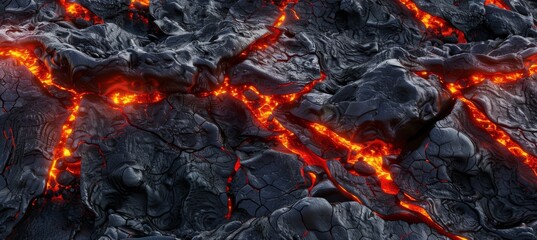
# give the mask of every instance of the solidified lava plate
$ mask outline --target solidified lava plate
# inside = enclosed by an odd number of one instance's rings
[[[0,210],[0,239],[376,239],[537,239],[537,17],[537,2],[528,0],[149,0],[0,0]]]

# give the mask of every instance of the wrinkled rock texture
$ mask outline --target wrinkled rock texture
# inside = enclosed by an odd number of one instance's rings
[[[47,84],[10,54],[0,55],[0,154],[0,239],[414,239],[445,239],[463,237],[470,239],[537,239],[537,171],[486,131],[471,112],[468,100],[530,157],[537,156],[537,76],[531,74],[532,63],[537,64],[537,2],[530,0],[499,0],[508,9],[480,0],[311,0],[289,1],[248,0],[152,0],[148,3],[104,0],[0,0],[0,52],[9,49],[27,49],[50,75],[55,86]],[[381,141],[394,150],[382,159],[382,166],[396,187],[396,192],[386,192],[377,170],[345,149],[311,129],[311,123],[319,124],[354,144]],[[464,34],[467,44],[428,28],[403,4],[409,2]],[[119,105],[109,96],[118,90],[141,94],[159,92],[162,100]],[[499,83],[492,77],[456,92],[448,87],[478,75],[498,76],[521,72],[516,81]],[[79,106],[64,145],[71,153],[58,161],[55,152],[75,105]],[[283,99],[293,94],[297,97],[273,107],[267,120],[255,113],[268,98]],[[70,3],[87,12],[85,16],[69,13]],[[280,139],[284,135],[303,151],[297,152]],[[48,185],[52,168],[58,169],[53,188]],[[426,214],[403,206],[409,200]],[[77,166],[75,173],[66,166]]]

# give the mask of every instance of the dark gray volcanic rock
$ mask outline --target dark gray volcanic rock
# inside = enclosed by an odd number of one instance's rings
[[[536,136],[537,130],[537,119],[535,119],[535,113],[537,105],[535,102],[535,96],[537,88],[535,78],[528,78],[519,84],[504,86],[497,86],[490,82],[486,82],[467,95],[478,104],[482,107],[491,120],[497,124],[511,136],[511,138],[524,147],[529,152],[533,154],[537,154],[537,150],[536,146],[537,142]],[[503,106],[512,106],[510,107],[501,107]]]
[[[476,232],[475,238],[504,238],[508,239],[521,238],[535,239],[535,226],[522,224],[520,219],[530,219],[535,209],[535,187],[537,183],[532,172],[520,164],[519,160],[515,158],[493,139],[479,131],[472,122],[463,120],[471,118],[467,110],[461,102],[457,102],[452,111],[447,117],[436,123],[418,148],[402,157],[402,161],[393,168],[399,186],[406,192],[426,205],[433,218],[442,223],[451,231]],[[479,140],[482,144],[473,144]],[[505,226],[513,226],[506,230]]]
[[[528,0],[499,0],[508,10],[481,0],[446,1],[404,0],[307,0],[303,1],[233,0],[154,0],[150,1],[68,0],[0,0],[0,154],[0,239],[462,239],[537,239],[537,147],[537,87],[536,2]],[[461,30],[467,43],[439,30],[425,26],[416,15],[431,14],[430,21],[443,21],[444,27]],[[388,175],[394,188],[388,189],[381,174]],[[382,155],[370,142],[383,145],[387,153]],[[483,114],[486,119],[478,119],[475,110]],[[375,167],[369,161],[381,159]],[[499,135],[509,138],[506,144]]]
[[[203,233],[193,239],[197,239],[288,239],[357,239],[361,238],[376,239],[399,239],[402,235],[410,239],[447,239],[442,236],[430,231],[424,224],[410,224],[398,221],[384,221],[367,208],[355,202],[346,202],[333,205],[321,198],[304,198],[287,208],[278,209],[268,216],[250,220],[242,224],[236,221],[228,223],[215,231]]]
[[[48,170],[51,166],[52,151],[59,138],[58,132],[61,131],[63,121],[67,118],[68,114],[61,102],[45,93],[39,86],[36,80],[26,68],[16,65],[10,60],[2,60],[0,64],[1,68],[1,99],[3,110],[0,116],[0,120],[3,136],[0,140],[2,152],[0,164],[0,197],[1,215],[0,220],[3,224],[0,228],[0,236],[5,236],[10,233],[15,224],[20,221],[25,211],[36,196],[43,194],[46,179],[48,175]]]
[[[316,118],[342,134],[348,139],[359,142],[363,142],[378,139],[390,142],[402,142],[416,135],[423,125],[433,120],[448,107],[450,100],[449,94],[438,81],[426,81],[406,69],[396,59],[389,59],[371,68],[358,79],[340,89],[320,106],[309,104],[301,105],[307,109],[294,109],[298,117],[309,119],[306,114],[318,113]]]

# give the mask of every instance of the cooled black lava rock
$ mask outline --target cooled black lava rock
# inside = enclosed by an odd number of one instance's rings
[[[536,4],[529,0],[501,0],[508,10],[476,0],[459,1],[339,0],[273,1],[263,0],[153,0],[147,2],[95,0],[0,0],[0,239],[425,239],[445,239],[456,236],[477,239],[537,239],[537,179],[531,166],[486,131],[462,99],[473,103],[493,124],[530,156],[537,156],[537,77]],[[350,160],[356,153],[337,144],[336,135],[321,136],[311,124],[320,124],[352,144],[380,141],[397,150],[382,158],[382,169],[371,167],[366,156]],[[462,31],[468,43],[457,43],[457,39],[426,28],[404,2],[445,20],[446,26]],[[157,92],[162,99],[123,104],[111,94],[119,92],[141,95]],[[396,187],[389,193],[378,177],[380,169],[389,175]],[[499,83],[493,77],[517,73],[515,82]],[[71,152],[58,160],[59,143]],[[485,76],[483,81],[472,83],[473,76]],[[427,213],[407,207],[409,203]],[[49,174],[54,164],[56,176]]]

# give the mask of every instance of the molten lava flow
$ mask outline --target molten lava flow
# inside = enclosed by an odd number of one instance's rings
[[[310,91],[315,84],[325,79],[326,75],[322,74],[320,78],[313,81],[304,87],[301,92],[283,95],[274,95],[270,96],[261,94],[254,86],[234,86],[230,84],[230,79],[226,76],[220,88],[212,92],[211,95],[218,96],[226,94],[242,102],[247,107],[258,122],[266,128],[278,133],[275,139],[291,152],[300,156],[310,165],[325,166],[325,161],[316,156],[312,155],[310,151],[303,146],[298,144],[299,140],[294,133],[283,126],[277,119],[271,116],[277,107],[283,104],[291,102],[297,99],[302,95]],[[227,220],[231,217],[233,206],[232,197],[229,192],[230,188],[230,183],[235,173],[241,165],[238,159],[235,166],[235,171],[232,175],[228,177],[228,186],[225,188],[228,193],[228,212],[226,215]],[[257,96],[253,99],[249,99],[245,93],[247,91]]]
[[[218,96],[227,93],[243,102],[249,109],[258,121],[274,131],[283,131],[287,129],[277,121],[271,118],[274,111],[281,104],[292,102],[311,90],[313,86],[327,78],[325,74],[321,72],[321,77],[307,84],[300,92],[282,95],[264,95],[257,90],[254,86],[231,86],[229,77],[225,76],[224,82],[221,87],[213,92],[213,95]],[[248,99],[245,94],[246,91],[255,94],[257,99],[253,100]]]
[[[462,79],[454,83],[443,83],[452,94],[456,98],[464,102],[467,106],[472,118],[473,118],[475,123],[488,133],[490,136],[507,149],[515,156],[520,159],[523,159],[523,163],[530,167],[536,176],[537,174],[537,157],[526,152],[519,144],[512,140],[510,136],[502,129],[493,122],[481,111],[477,107],[474,103],[463,96],[462,91],[468,88],[479,84],[486,80],[489,80],[497,84],[503,84],[515,82],[527,77],[537,74],[537,63],[527,62],[525,71],[517,71],[510,73],[497,73],[489,74],[477,73],[473,74],[467,79]],[[417,74],[426,78],[432,73],[426,72],[418,72]]]
[[[247,107],[258,122],[268,129],[269,129],[280,134],[276,138],[280,143],[292,152],[302,156],[304,155],[300,149],[292,143],[297,140],[295,134],[283,126],[277,119],[273,118],[273,113],[277,107],[283,104],[292,102],[294,101],[304,94],[310,92],[314,85],[315,85],[326,78],[326,74],[321,74],[320,78],[313,81],[306,85],[300,92],[282,95],[264,95],[257,90],[254,86],[234,86],[230,84],[229,77],[225,77],[224,82],[219,89],[214,91],[212,94],[216,96],[224,94],[228,94],[234,98],[240,100]],[[309,159],[305,158],[305,161],[312,165],[323,165],[324,163],[312,158]],[[255,99],[249,99],[245,93],[247,91],[255,95]]]
[[[40,80],[43,85],[48,86],[53,85],[52,75],[42,66],[38,58],[33,55],[29,50],[25,49],[18,49],[0,48],[0,57],[5,58],[11,58],[15,60],[17,64],[22,65],[28,69],[36,78]]]
[[[299,98],[304,94],[310,91],[315,84],[325,79],[326,75],[322,74],[320,78],[312,82],[305,87],[300,92],[286,95],[275,95],[269,96],[261,94],[254,86],[232,86],[228,77],[226,77],[220,89],[216,90],[212,93],[215,96],[226,94],[241,101],[250,111],[257,121],[265,127],[279,134],[275,139],[289,151],[299,156],[309,165],[321,166],[328,171],[326,164],[326,160],[318,156],[302,144],[293,132],[284,127],[277,119],[271,116],[277,107],[283,104],[292,102]],[[331,131],[327,128],[314,122],[311,126],[318,134],[329,139],[334,143],[349,149],[350,163],[358,161],[363,161],[370,165],[376,170],[376,174],[381,182],[381,188],[388,194],[395,195],[399,193],[399,189],[393,182],[390,172],[386,170],[382,167],[382,160],[383,156],[399,154],[399,150],[393,150],[391,146],[379,140],[364,144],[353,143]],[[400,202],[402,207],[420,216],[436,229],[453,238],[464,239],[464,238],[452,235],[443,231],[441,227],[433,221],[425,209],[417,205]],[[359,198],[346,191],[337,181],[332,180],[339,189],[352,199],[360,202]],[[231,196],[228,192],[228,212],[225,217],[229,219],[233,205]],[[256,95],[253,100],[249,99],[244,93],[247,91]],[[227,179],[229,183],[233,176]]]
[[[430,31],[437,35],[441,35],[445,37],[450,36],[456,36],[459,43],[467,43],[463,32],[453,27],[443,19],[439,17],[431,15],[430,14],[419,9],[417,5],[411,0],[399,0],[401,4],[405,6],[414,16],[418,20]]]
[[[78,104],[82,96],[73,90],[62,87],[53,82],[52,75],[33,53],[26,49],[8,49],[4,48],[0,50],[0,57],[8,57],[15,60],[19,64],[26,67],[41,83],[45,87],[52,87],[72,93],[74,95],[73,99],[74,105],[71,110],[71,114],[62,127],[62,132],[58,143],[53,152],[52,166],[49,172],[49,177],[46,185],[47,189],[56,190],[58,189],[56,182],[57,175],[59,171],[56,167],[58,160],[71,156],[71,150],[66,146],[67,140],[73,130],[72,126],[74,121],[75,121],[78,110]],[[75,176],[79,174],[79,164],[66,164],[66,170],[70,172]]]
[[[289,4],[292,4],[291,10],[294,14],[296,19],[300,19],[292,7],[299,1],[297,0],[286,0],[279,2],[278,6],[280,13],[270,29],[270,33],[264,35],[260,38],[256,40],[252,43],[244,50],[240,53],[239,57],[243,58],[247,56],[254,51],[260,51],[264,50],[270,46],[277,42],[283,31],[279,29],[284,23],[287,17],[286,9]]]
[[[381,184],[380,186],[384,193],[392,195],[397,195],[400,191],[398,187],[393,181],[390,171],[385,169],[383,166],[383,157],[390,155],[399,155],[400,151],[394,148],[388,144],[379,140],[361,144],[362,143],[354,143],[340,136],[326,127],[318,123],[314,123],[310,125],[317,133],[332,140],[332,142],[347,149],[348,149],[348,159],[347,163],[353,164],[359,161],[365,162],[375,170],[375,175],[379,180]],[[454,239],[466,239],[463,237],[451,234],[445,231],[439,224],[435,222],[429,214],[423,207],[408,201],[399,201],[399,206],[412,212],[425,223],[447,236]],[[355,201],[361,202],[359,198],[346,190],[345,188],[333,180],[334,183],[341,192]],[[383,218],[391,219],[393,216],[385,216],[379,215]],[[332,178],[329,172],[328,173],[331,179]]]
[[[71,149],[67,146],[67,142],[73,131],[73,125],[76,119],[79,109],[79,104],[83,96],[79,95],[75,96],[73,100],[74,104],[71,110],[71,114],[63,125],[61,134],[60,139],[53,152],[52,165],[49,172],[49,175],[46,186],[46,190],[51,190],[55,192],[60,189],[57,180],[58,175],[60,171],[57,167],[58,167],[58,161],[62,160],[65,165],[65,170],[70,172],[74,176],[80,176],[80,163],[70,163],[67,161],[63,161],[70,157],[73,149]]]
[[[537,157],[531,155],[525,151],[523,149],[520,145],[513,141],[507,133],[491,121],[489,119],[484,113],[480,111],[474,103],[464,97],[458,98],[465,103],[468,107],[470,113],[475,123],[483,129],[494,139],[508,150],[515,156],[520,159],[523,159],[524,164],[530,167],[536,176],[537,174]]]
[[[237,158],[235,162],[234,169],[231,175],[228,177],[226,186],[227,200],[227,212],[225,216],[225,218],[229,220],[231,218],[233,211],[233,203],[232,194],[230,193],[231,189],[231,185],[233,178],[240,168],[241,167],[239,158]]]
[[[119,105],[140,104],[155,103],[160,101],[164,99],[164,95],[158,92],[146,93],[137,94],[137,93],[115,92],[108,96],[114,104]]]
[[[36,78],[40,80],[43,85],[48,86],[53,85],[52,75],[42,66],[38,58],[33,55],[29,50],[25,49],[14,49],[2,48],[0,51],[0,57],[5,58],[11,58],[15,60],[17,64],[22,65],[28,69]]]
[[[312,190],[315,185],[316,185],[317,181],[317,176],[316,174],[312,172],[308,172],[307,174],[311,181],[311,184],[308,189],[308,193],[311,193]],[[304,171],[305,170],[301,169],[302,170],[302,174],[304,177]]]
[[[489,80],[497,84],[502,84],[515,82],[529,75],[521,71],[517,72],[507,73],[500,73],[486,74],[480,73],[472,74],[469,78],[461,79],[455,83],[449,83],[448,88],[452,94],[457,94],[462,90],[479,84],[485,81],[485,80]]]
[[[149,7],[150,3],[150,0],[131,0],[131,2],[129,6],[131,7],[129,8],[134,8],[138,5],[144,7]]]
[[[235,86],[231,85],[229,77],[226,76],[219,89],[214,91],[209,95],[219,96],[225,94],[241,101],[250,111],[257,121],[266,128],[279,134],[274,139],[291,152],[299,156],[309,165],[314,165],[323,167],[327,172],[330,178],[337,188],[350,198],[355,200],[361,202],[359,198],[349,192],[332,178],[326,164],[326,159],[321,158],[304,145],[300,143],[300,139],[291,131],[286,128],[277,119],[273,117],[273,112],[281,105],[292,102],[298,99],[303,95],[311,91],[314,85],[326,78],[325,74],[321,72],[321,77],[313,81],[304,87],[300,92],[291,94],[281,95],[265,95],[261,93],[253,86]],[[338,135],[327,128],[314,122],[311,127],[318,134],[328,139],[333,143],[348,149],[349,157],[348,163],[354,163],[357,161],[364,161],[375,169],[377,176],[381,183],[381,188],[388,194],[394,195],[399,193],[399,189],[393,182],[390,172],[382,168],[383,156],[399,154],[399,150],[394,150],[390,145],[379,140],[364,144],[353,143]],[[263,50],[277,41],[282,32],[278,29],[285,21],[286,17],[284,7],[290,1],[286,1],[284,6],[280,8],[281,13],[273,25],[274,29],[272,33],[268,34],[257,40],[245,49],[239,56],[241,58],[248,56],[251,52]],[[464,238],[450,234],[444,231],[438,224],[434,222],[425,209],[417,205],[404,202],[400,202],[402,207],[416,214],[428,224],[447,236],[458,239],[464,239]],[[230,218],[232,213],[233,205],[231,196],[228,191],[228,211],[226,218]],[[228,185],[231,180],[233,176],[228,177]],[[315,173],[310,177],[316,179]],[[244,93],[248,91],[250,95]],[[250,96],[255,94],[255,98]]]
[[[455,235],[451,233],[447,232],[431,218],[427,211],[422,207],[418,205],[413,204],[409,201],[403,200],[399,202],[401,206],[409,210],[420,214],[422,218],[421,220],[427,223],[438,231],[442,234],[452,239],[461,240],[467,240],[468,238],[461,236]],[[408,198],[412,201],[414,201],[414,199],[405,193],[404,196]]]
[[[62,126],[62,130],[59,141],[53,150],[52,165],[49,171],[49,176],[46,185],[46,189],[55,192],[60,189],[57,182],[57,178],[60,171],[57,163],[62,162],[62,170],[68,171],[74,176],[79,176],[80,172],[80,162],[73,161],[76,163],[69,163],[69,161],[63,161],[70,157],[73,150],[67,146],[68,139],[73,131],[73,126],[77,116],[80,102],[84,94],[81,94],[72,89],[69,89],[59,85],[54,82],[51,74],[43,63],[28,49],[22,49],[0,48],[0,58],[10,58],[15,60],[17,64],[24,66],[34,75],[45,88],[56,88],[71,93],[72,97],[73,105],[69,110],[71,114]],[[147,103],[152,103],[160,101],[164,98],[163,94],[157,92],[136,94],[123,92],[115,92],[108,96],[116,105],[121,105]]]
[[[469,78],[460,80],[455,83],[451,83],[449,89],[453,94],[463,89],[477,85],[485,81],[485,80],[489,80],[497,84],[503,84],[516,82],[524,78],[537,74],[537,63],[528,62],[526,65],[526,69],[522,71],[518,71],[507,73],[487,73],[489,74],[478,73],[472,74]]]
[[[83,19],[86,21],[91,22],[94,24],[100,24],[104,23],[104,21],[89,10],[76,2],[73,2],[69,0],[59,0],[59,4],[63,6],[65,10],[66,18],[70,21],[72,21],[81,18],[79,19]]]
[[[394,184],[390,172],[383,167],[383,157],[390,155],[398,155],[400,152],[388,144],[379,140],[374,141],[364,144],[354,143],[340,136],[323,125],[314,122],[311,126],[317,133],[327,137],[333,141],[334,143],[347,149],[349,154],[347,163],[353,164],[359,161],[363,161],[375,169],[375,174],[381,182],[381,187],[383,191],[389,194],[397,194],[399,191],[398,187]]]
[[[497,84],[504,84],[516,82],[524,78],[535,75],[537,74],[537,63],[530,60],[525,63],[525,68],[526,69],[507,73],[479,73],[479,72],[471,74],[469,77],[460,79],[453,83],[445,83],[442,79],[442,81],[449,91],[455,96],[459,96],[462,90],[478,85],[487,80],[491,81]],[[423,78],[427,78],[433,73],[425,71],[417,72],[415,73]]]
[[[485,0],[484,4],[486,5],[490,5],[492,4],[502,9],[509,10],[510,10],[510,7],[506,4],[505,4],[503,0]]]
[[[53,87],[76,94],[76,92],[72,90],[63,87],[53,82],[53,79],[51,74],[46,67],[30,50],[26,49],[18,49],[4,48],[0,48],[0,57],[5,58],[10,58],[15,60],[17,64],[21,65],[27,68],[41,83],[45,87]]]
[[[60,169],[58,169],[58,162],[62,160],[65,170],[69,172],[74,176],[78,177],[80,174],[80,164],[77,160],[75,163],[69,163],[66,159],[70,157],[73,150],[67,146],[67,142],[73,131],[73,126],[79,110],[80,102],[84,94],[78,94],[73,97],[74,106],[70,109],[71,114],[62,127],[60,139],[53,152],[53,161],[51,169],[50,168],[46,189],[55,192],[59,190],[57,179]],[[132,104],[143,104],[161,101],[165,97],[160,93],[156,92],[147,94],[139,94],[119,92],[115,92],[108,96],[114,104],[122,106]]]
[[[132,0],[129,6],[129,10],[128,15],[131,21],[136,22],[136,21],[140,21],[147,25],[148,23],[149,25],[149,18],[147,17],[148,13],[148,9],[150,4],[150,0]]]
[[[321,74],[320,78],[313,81],[305,86],[300,92],[282,95],[265,95],[253,86],[234,86],[230,84],[230,80],[227,76],[220,88],[211,94],[218,96],[226,94],[242,102],[260,125],[278,134],[273,139],[291,152],[301,157],[307,164],[320,166],[328,171],[325,159],[321,158],[300,142],[297,136],[283,125],[279,120],[273,117],[274,111],[284,104],[294,102],[304,94],[310,92],[314,85],[326,78],[325,74]],[[79,111],[82,95],[73,90],[67,89],[54,83],[51,75],[35,56],[28,50],[18,50],[4,49],[0,51],[0,56],[15,58],[18,63],[27,67],[40,81],[45,86],[52,87],[71,92],[73,96],[73,105],[70,109],[71,113],[63,125],[59,141],[53,152],[52,165],[46,185],[47,190],[56,191],[60,189],[58,178],[61,171],[67,171],[77,177],[80,173],[80,163],[69,164],[71,156],[74,149],[69,148],[69,141]],[[328,139],[335,144],[348,149],[348,163],[352,164],[358,161],[364,161],[375,169],[376,175],[381,183],[381,188],[388,194],[394,195],[399,193],[398,187],[394,185],[390,172],[382,168],[382,157],[400,153],[385,142],[377,141],[361,144],[353,143],[338,135],[322,125],[313,123],[310,127],[319,135]],[[245,58],[253,51],[263,50],[275,43],[283,33],[279,28],[287,21],[286,6],[297,1],[284,1],[279,5],[280,13],[274,22],[270,33],[255,41],[242,52],[239,57]],[[156,102],[162,100],[163,96],[159,93],[138,94],[122,92],[115,92],[105,96],[117,105],[123,105]],[[97,22],[88,10],[77,4],[62,0],[61,4],[65,7],[67,15],[73,18],[80,18]],[[226,218],[230,219],[233,208],[233,200],[230,192],[232,177],[240,168],[240,160],[236,159],[233,175],[228,177],[226,189],[228,196],[227,204],[228,208]],[[402,202],[401,206],[418,215],[430,220],[431,218],[424,209],[417,205]],[[352,199],[360,201],[358,197],[348,192],[331,177],[335,185]],[[316,176],[314,173],[311,177],[314,185]],[[144,2],[134,2],[140,6],[144,6]],[[295,11],[291,10],[297,19],[299,18]],[[434,23],[439,21],[427,20]],[[426,222],[432,226],[434,223]]]

